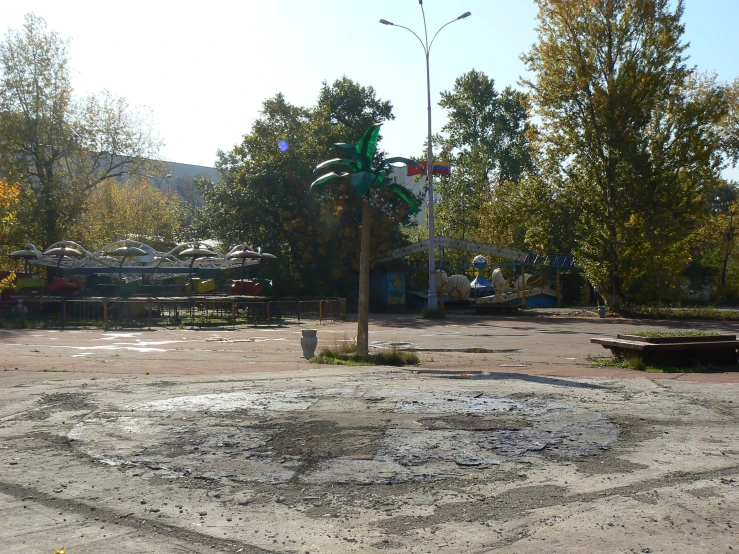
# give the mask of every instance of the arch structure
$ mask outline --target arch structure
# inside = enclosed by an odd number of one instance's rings
[[[565,254],[537,254],[512,248],[441,236],[436,236],[433,241],[434,246],[458,250],[462,250],[495,257],[526,265],[546,265],[561,269],[574,269],[574,256]],[[416,253],[428,250],[428,240],[419,242],[390,251],[376,259],[375,263],[382,263],[397,259]]]

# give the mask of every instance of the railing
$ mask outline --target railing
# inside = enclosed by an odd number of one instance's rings
[[[322,324],[346,318],[346,299],[341,298],[309,301],[286,300],[257,301],[244,298],[202,298],[194,297],[170,299],[162,298],[69,298],[47,297],[16,297],[8,301],[0,302],[0,320],[11,326],[31,326],[42,325],[54,327],[101,327],[105,328],[126,326],[143,327],[164,326],[249,325],[270,324],[316,320]]]

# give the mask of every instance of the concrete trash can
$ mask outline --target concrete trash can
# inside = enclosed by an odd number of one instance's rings
[[[301,342],[301,346],[303,351],[303,356],[305,359],[309,359],[313,357],[317,346],[318,341],[317,336],[317,329],[303,329],[302,332]]]

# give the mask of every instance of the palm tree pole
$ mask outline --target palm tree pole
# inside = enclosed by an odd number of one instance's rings
[[[362,198],[362,212],[358,315],[357,354],[362,357],[366,357],[368,353],[369,275],[370,258],[369,256],[370,244],[371,210],[368,194],[371,188],[388,188],[397,194],[407,202],[415,215],[418,210],[418,205],[411,192],[403,186],[397,184],[389,177],[392,163],[402,163],[419,167],[423,167],[412,159],[399,157],[387,158],[378,162],[376,166],[372,166],[380,131],[380,124],[373,124],[364,134],[356,146],[343,143],[335,143],[332,148],[341,151],[342,157],[332,159],[318,165],[314,171],[319,171],[332,166],[342,166],[350,171],[339,173],[331,172],[323,175],[312,183],[309,192],[317,189],[330,180],[349,178],[354,188]]]
[[[364,197],[362,203],[361,241],[360,250],[359,300],[358,307],[357,353],[361,356],[368,356],[368,326],[369,304],[369,260],[370,240],[371,214],[370,205],[368,197]]]

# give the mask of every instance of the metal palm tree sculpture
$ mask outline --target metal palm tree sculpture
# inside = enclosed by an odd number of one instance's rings
[[[349,171],[338,173],[331,171],[321,176],[311,184],[309,192],[316,190],[331,180],[349,178],[355,190],[363,199],[360,262],[357,350],[358,355],[366,357],[368,353],[369,270],[370,219],[371,215],[368,195],[371,188],[387,188],[397,194],[408,203],[414,215],[418,214],[418,205],[411,192],[406,187],[396,184],[390,177],[392,163],[401,163],[418,167],[423,167],[418,163],[408,158],[396,157],[382,159],[373,168],[373,164],[380,132],[380,124],[373,124],[366,131],[356,146],[344,143],[336,143],[331,148],[340,151],[340,157],[330,159],[318,165],[315,169],[316,173],[335,166],[344,168]]]

